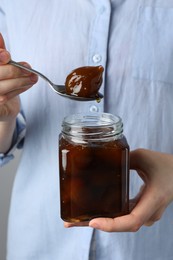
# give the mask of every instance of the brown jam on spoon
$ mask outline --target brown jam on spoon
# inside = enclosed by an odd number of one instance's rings
[[[95,100],[99,100],[99,94],[98,92],[101,86],[102,82],[103,81],[102,76],[104,69],[101,65],[99,66],[90,66],[80,67],[74,70],[67,76],[65,84],[66,92],[66,94],[81,97],[91,98],[93,97],[97,99]]]

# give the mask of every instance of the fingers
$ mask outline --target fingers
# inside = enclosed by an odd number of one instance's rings
[[[28,89],[34,85],[38,80],[38,76],[25,70],[16,67],[8,64],[2,65],[1,63],[0,70],[0,103],[1,105],[10,99],[20,94]],[[21,62],[24,66],[29,67],[31,66],[25,62]]]
[[[140,191],[132,202],[131,207],[132,210],[130,214],[124,216],[113,218],[95,218],[89,222],[89,226],[93,228],[99,229],[103,231],[110,232],[135,232],[139,230],[142,225],[150,226],[160,219],[165,209],[173,199],[173,176],[172,172],[173,164],[173,156],[143,149],[139,149],[134,151],[130,153],[131,169],[135,169],[144,181],[145,185],[142,186]],[[75,225],[71,224],[66,226],[70,227]]]
[[[6,49],[4,40],[2,35],[0,32],[0,65],[5,64],[6,64],[10,61],[11,57],[9,53]]]
[[[148,199],[149,203],[143,198],[139,201],[137,205],[132,211],[130,214],[124,216],[113,218],[96,218],[90,221],[89,223],[87,222],[72,223],[64,222],[64,227],[68,228],[72,227],[87,226],[107,232],[135,232],[139,230],[141,226],[145,225],[146,226],[150,226],[160,219],[165,209],[165,207],[164,207],[157,209],[157,207],[158,203],[156,202],[154,198],[153,199],[149,199],[149,195],[146,195],[146,199]]]
[[[138,195],[132,200],[133,208],[133,209],[130,214],[124,216],[113,218],[96,218],[92,220],[88,223],[89,222],[75,223],[63,223],[66,228],[77,226],[84,226],[89,225],[90,227],[98,229],[107,232],[135,232],[139,230],[143,225],[148,226],[150,226],[160,219],[166,207],[164,201],[161,197],[157,195],[157,191],[152,190],[152,188],[148,188],[147,186],[142,186],[142,187]]]
[[[136,170],[141,169],[141,164],[142,166],[142,170],[146,171],[147,170],[151,168],[153,166],[150,159],[150,155],[152,154],[152,151],[147,150],[143,149],[136,149],[138,150],[131,151],[130,154],[130,167],[131,169],[135,169]]]
[[[160,163],[163,159],[163,164],[165,161],[165,156],[167,157],[168,155],[164,155],[161,153],[155,151],[144,149],[137,149],[135,150],[130,152],[130,168],[133,169],[142,171],[146,174],[147,172],[147,176],[151,176],[153,173],[157,174],[157,170],[160,169]]]
[[[89,222],[89,226],[95,228],[108,232],[135,232],[139,230],[141,226],[150,224],[158,220],[161,216],[164,210],[164,205],[160,202],[159,197],[155,196],[153,191],[151,191],[147,188],[146,188],[139,201],[130,214],[112,219],[110,218],[100,218],[94,219]]]
[[[29,72],[23,69],[18,68],[14,66],[6,64],[8,65],[4,66],[1,66],[0,69],[0,80],[4,80],[7,79],[23,77],[26,76],[24,77],[31,75],[31,72]],[[21,62],[19,63],[25,66],[30,68],[30,65],[24,62]]]
[[[33,75],[29,76],[31,77],[21,77],[20,79],[18,78],[14,79],[2,80],[0,82],[0,96],[5,95],[14,90],[16,90],[29,85],[33,85],[37,80],[37,76]]]
[[[0,49],[0,65],[6,64],[10,61],[11,57],[9,53],[9,52],[4,49]]]
[[[2,105],[11,99],[15,97],[24,92],[33,86],[34,85],[29,85],[25,86],[19,89],[17,89],[8,93],[5,95],[0,96],[0,105]]]
[[[144,219],[137,215],[132,212],[131,214],[120,217],[114,218],[115,219],[107,218],[100,218],[94,219],[89,222],[89,226],[93,228],[101,230],[107,232],[136,232],[144,225],[146,226],[150,226],[154,224],[156,220],[149,220],[145,222],[144,223]]]
[[[162,207],[164,208],[159,208],[159,210],[158,210],[151,216],[149,220],[148,220],[143,224],[146,226],[150,226],[154,224],[155,222],[160,220],[166,208],[167,207]]]
[[[65,228],[76,227],[83,227],[81,226],[85,227],[83,226],[88,226],[89,222],[87,221],[83,221],[85,222],[78,222],[74,223],[64,222],[64,226]]]
[[[131,213],[131,214],[120,217],[114,218],[100,218],[94,219],[89,222],[89,226],[106,232],[133,232],[131,231],[136,232],[142,224],[141,223],[136,216]]]
[[[19,94],[23,92],[29,88],[38,81],[38,76],[25,70],[23,70],[14,66],[8,64],[11,58],[10,54],[6,49],[4,40],[1,33],[0,36],[0,103],[1,105],[5,102]],[[24,62],[20,62],[25,66],[30,68],[30,65]]]
[[[85,222],[73,223],[64,222],[64,226],[65,228],[76,227],[82,227],[87,226],[107,232],[135,232],[139,230],[142,225],[149,226],[153,225],[154,223],[160,219],[164,211],[164,209],[160,210],[158,210],[151,218],[145,222],[144,218],[141,218],[133,212],[130,214],[125,216],[114,218],[100,218],[94,219],[89,222]]]
[[[144,225],[148,227],[152,227],[150,226],[154,225],[155,221],[149,221],[144,224]]]
[[[38,78],[36,75],[33,74],[29,77],[24,77],[13,79],[4,80],[0,81],[0,104],[2,104],[6,102],[12,98],[18,95],[27,90],[31,87],[37,82]]]

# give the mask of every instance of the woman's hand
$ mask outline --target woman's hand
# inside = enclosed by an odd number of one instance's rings
[[[8,51],[6,50],[4,41],[2,36],[0,33],[0,122],[4,121],[6,122],[11,120],[16,117],[20,110],[20,104],[19,97],[18,95],[27,90],[37,82],[38,78],[36,75],[15,67],[16,66],[9,65],[8,62],[10,61],[11,57]],[[23,62],[26,66],[30,66],[29,65]]]
[[[2,36],[0,33],[0,153],[6,153],[10,147],[12,139],[16,121],[16,117],[20,110],[20,105],[19,94],[27,90],[31,87],[37,82],[38,78],[35,74],[29,73],[24,70],[20,69],[8,64],[11,58],[10,53],[6,50],[4,41]],[[25,64],[25,66],[30,66],[24,62],[21,64]]]
[[[130,214],[123,216],[115,218],[96,218],[92,220],[88,223],[82,223],[82,225],[88,225],[94,228],[109,232],[134,232],[138,231],[140,227],[144,225],[149,226],[160,219],[163,213],[166,208],[173,200],[173,155],[161,153],[143,149],[138,149],[130,153],[130,163],[131,169],[135,169],[143,180],[144,184],[139,193],[136,197],[132,202],[133,208]],[[75,224],[65,223],[64,222],[64,226],[67,227],[75,226]]]

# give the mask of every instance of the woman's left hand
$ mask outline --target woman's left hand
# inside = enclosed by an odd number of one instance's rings
[[[136,170],[137,172],[144,182],[138,195],[130,202],[132,207],[130,214],[124,216],[113,218],[97,218],[93,219],[89,222],[77,223],[64,223],[64,227],[83,226],[89,226],[103,231],[110,232],[135,232],[139,230],[142,225],[150,226],[160,219],[167,206],[173,201],[173,155],[161,153],[149,150],[143,149],[138,149],[130,152],[130,168]]]

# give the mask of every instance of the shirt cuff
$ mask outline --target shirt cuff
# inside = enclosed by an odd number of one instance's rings
[[[16,127],[13,136],[13,138],[11,147],[8,152],[4,154],[5,153],[0,153],[0,167],[1,167],[7,163],[14,158],[14,150],[15,152],[16,148],[21,149],[23,147],[24,139],[26,131],[26,122],[23,114],[21,113],[17,116],[16,121]]]

